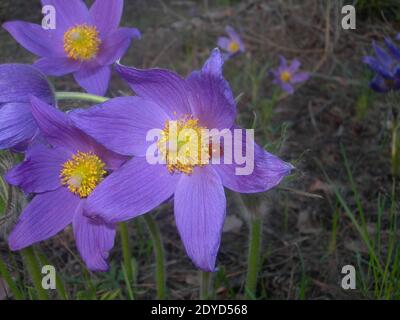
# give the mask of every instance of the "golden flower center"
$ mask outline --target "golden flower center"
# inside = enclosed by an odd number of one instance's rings
[[[170,120],[166,121],[165,126],[157,143],[158,148],[166,162],[168,171],[172,173],[178,171],[187,174],[191,174],[193,171],[195,166],[203,166],[208,163],[210,158],[209,139],[206,128],[199,125],[198,120],[193,118],[190,116],[186,116],[179,120]]]
[[[67,186],[71,192],[83,198],[88,197],[100,182],[103,180],[106,173],[105,164],[100,158],[91,152],[86,153],[78,151],[78,154],[73,155],[71,159],[64,163],[60,175],[62,185]]]
[[[68,57],[77,60],[81,60],[85,61],[93,59],[98,53],[101,42],[98,31],[95,26],[91,26],[84,24],[72,27],[65,32],[64,37],[64,49]]]
[[[292,78],[292,76],[290,72],[288,71],[283,71],[280,75],[281,82],[282,81],[286,83],[289,82]]]
[[[231,41],[229,44],[228,48],[229,52],[233,53],[237,53],[240,49],[240,46],[238,42],[236,41]]]

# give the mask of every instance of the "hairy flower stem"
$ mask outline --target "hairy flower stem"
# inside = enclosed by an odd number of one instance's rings
[[[210,289],[211,273],[209,272],[204,271],[200,271],[200,299],[202,300],[206,300],[210,299]]]
[[[392,127],[392,136],[391,157],[392,157],[391,161],[392,169],[392,173],[393,177],[397,177],[399,174],[400,168],[400,164],[399,139],[398,135],[399,127],[399,123],[396,113],[393,118]]]
[[[245,290],[245,294],[247,299],[255,299],[256,297],[257,281],[259,269],[260,259],[261,253],[262,231],[262,218],[252,216],[250,223],[250,232],[249,247],[247,267],[247,272]]]
[[[126,221],[122,223],[120,223],[120,231],[122,248],[123,258],[124,267],[126,274],[128,284],[132,291],[132,295],[134,296],[133,288],[134,282],[134,274],[132,266],[132,259],[130,251],[129,239],[129,235]]]
[[[109,98],[81,92],[56,92],[55,94],[57,101],[64,100],[78,100],[87,101],[95,103],[101,103],[106,101],[110,99]]]
[[[6,266],[0,257],[0,276],[5,282],[9,288],[11,292],[16,300],[23,300],[24,298],[20,291],[17,287],[15,282],[12,278]]]
[[[35,253],[32,247],[28,247],[28,248],[22,250],[21,253],[24,259],[29,273],[32,279],[35,288],[39,299],[42,300],[47,300],[50,298],[44,289],[43,290],[42,283],[41,279],[42,280],[40,267],[36,258]]]
[[[166,299],[166,290],[165,267],[165,258],[163,245],[160,232],[158,227],[156,223],[152,217],[148,214],[144,215],[144,219],[146,223],[152,239],[155,256],[156,264],[156,276],[157,298],[158,300],[162,300]]]

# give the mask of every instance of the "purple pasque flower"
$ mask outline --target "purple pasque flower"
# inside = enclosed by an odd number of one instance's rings
[[[82,0],[42,0],[42,5],[54,5],[56,16],[56,28],[46,30],[39,25],[20,21],[5,22],[3,26],[15,39],[19,43],[28,50],[41,58],[34,64],[47,75],[58,76],[73,73],[75,80],[87,91],[94,94],[104,95],[108,87],[111,74],[111,65],[116,61],[121,58],[129,47],[132,39],[140,37],[140,32],[135,28],[118,28],[123,9],[123,0],[96,0],[89,10]]]
[[[0,66],[0,149],[5,149],[12,148],[18,151],[24,150],[38,134],[38,128],[30,110],[30,95],[35,95],[47,103],[55,106],[56,104],[54,93],[52,87],[42,72],[36,68],[32,66],[24,64],[4,64]]]
[[[301,65],[300,61],[297,59],[293,60],[289,66],[287,60],[282,56],[280,56],[280,64],[278,68],[272,71],[274,78],[273,83],[279,85],[283,90],[289,94],[293,94],[295,90],[295,84],[307,81],[311,75],[307,72],[300,72],[298,71]]]
[[[19,250],[49,238],[55,235],[72,223],[76,245],[83,259],[90,270],[97,271],[104,271],[108,269],[107,260],[108,254],[114,245],[115,231],[114,226],[84,216],[84,206],[87,198],[103,180],[107,174],[118,168],[125,162],[127,158],[106,149],[73,125],[67,115],[35,97],[31,98],[31,111],[44,137],[50,145],[37,144],[28,149],[25,160],[9,171],[5,177],[8,183],[19,187],[26,193],[35,195],[32,201],[26,206],[8,239],[11,250]]]
[[[363,62],[368,65],[371,70],[375,72],[374,78],[371,80],[370,86],[374,91],[382,93],[386,93],[390,91],[400,89],[400,50],[389,38],[385,38],[385,43],[388,49],[387,51],[385,50],[374,42],[373,47],[375,52],[375,56],[366,56],[363,58]]]
[[[171,160],[171,149],[167,148],[160,141],[172,143],[168,131],[168,126],[176,125],[180,135],[185,128],[197,133],[203,128],[232,131],[235,127],[236,105],[230,86],[222,75],[223,59],[218,48],[214,50],[201,71],[195,71],[185,79],[170,71],[162,69],[141,70],[117,65],[117,71],[129,84],[138,96],[112,99],[91,109],[72,112],[71,117],[76,126],[114,152],[135,157],[111,175],[89,196],[85,211],[91,216],[98,216],[110,223],[127,220],[148,212],[170,198],[174,197],[174,211],[176,224],[187,253],[197,267],[207,271],[214,271],[216,258],[220,243],[226,208],[224,186],[234,191],[244,193],[262,192],[274,187],[291,171],[292,166],[269,153],[251,141],[254,148],[254,171],[249,175],[235,176],[237,164],[211,164],[210,158],[200,164],[197,160],[183,152],[175,162]],[[151,129],[161,129],[161,138],[157,143],[155,153],[164,155],[167,163],[151,164],[147,161],[146,155],[155,142],[147,141],[146,137]],[[209,145],[206,144],[206,154],[210,155]]]
[[[245,47],[244,43],[239,35],[231,26],[227,26],[225,30],[228,36],[229,37],[219,37],[217,42],[219,47],[228,53],[226,53],[226,58],[230,58],[238,54],[245,52]]]

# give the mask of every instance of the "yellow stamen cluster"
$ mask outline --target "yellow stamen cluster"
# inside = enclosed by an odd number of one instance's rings
[[[103,180],[106,173],[105,169],[105,163],[97,156],[91,152],[86,153],[78,151],[78,153],[72,156],[72,159],[64,163],[60,176],[62,185],[67,186],[70,191],[75,194],[80,196],[81,198],[85,198],[89,196],[99,183]]]
[[[209,149],[209,138],[202,133],[206,128],[199,125],[198,120],[193,118],[190,116],[184,116],[182,119],[166,121],[165,126],[157,143],[159,150],[163,156],[167,164],[167,168],[170,173],[177,171],[190,175],[193,171],[195,166],[203,166],[208,163],[210,158]]]
[[[95,26],[91,26],[84,24],[75,26],[67,30],[64,35],[64,49],[68,57],[76,60],[80,60],[85,61],[93,59],[98,53],[101,42],[98,31]]]
[[[233,54],[238,52],[240,50],[240,46],[238,42],[236,41],[231,41],[229,44],[228,48],[229,52]]]
[[[288,71],[283,71],[280,75],[281,82],[282,81],[286,83],[289,82],[292,78],[292,76],[290,72]]]

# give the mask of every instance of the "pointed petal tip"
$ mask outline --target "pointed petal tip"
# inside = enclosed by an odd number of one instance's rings
[[[211,52],[208,58],[205,62],[202,68],[202,73],[207,73],[213,75],[222,76],[222,71],[225,60],[222,55],[220,50],[217,46]]]
[[[20,243],[22,241],[18,241],[22,238],[17,236],[17,230],[18,224],[20,221],[19,219],[17,223],[17,224],[11,232],[7,240],[8,244],[10,250],[14,252],[17,251],[19,251],[29,246],[29,245],[24,244]]]
[[[10,250],[14,252],[23,249],[23,248],[18,245],[15,238],[14,233],[13,231],[8,238],[8,245]]]
[[[121,63],[121,59],[120,59],[116,61],[114,68],[118,75],[124,79],[125,80],[127,80],[127,74],[129,71],[133,71],[137,70],[136,68],[125,65]]]
[[[216,48],[212,49],[212,54],[220,54],[220,49],[218,47],[214,47]]]
[[[7,21],[2,24],[1,27],[6,30],[6,31],[12,35],[13,28],[17,22],[18,23],[22,22],[24,21],[12,20],[11,21]]]
[[[139,40],[142,39],[142,34],[138,28],[130,28],[132,31],[132,38],[135,39]]]
[[[118,59],[115,63],[114,67],[115,69],[118,73],[122,71],[121,70],[124,68],[127,68],[127,66],[126,66],[121,63],[121,59]]]
[[[3,23],[2,22],[1,27],[7,31],[9,30],[7,28],[10,21],[8,21]]]
[[[13,186],[16,186],[17,183],[15,179],[14,181],[15,176],[13,175],[13,171],[15,167],[7,171],[3,177],[5,181],[9,184]]]

